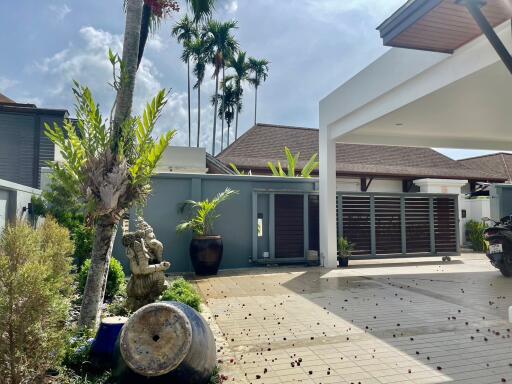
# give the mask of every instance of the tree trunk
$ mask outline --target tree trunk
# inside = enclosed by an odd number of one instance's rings
[[[122,133],[122,124],[130,117],[132,105],[139,50],[139,45],[143,3],[142,0],[127,0],[126,7],[126,19],[122,58],[124,69],[124,73],[123,80],[117,93],[113,125],[114,134],[113,143],[113,152],[116,157]]]
[[[256,125],[257,119],[257,94],[258,88],[259,87],[255,86],[255,100],[254,117],[254,125]]]
[[[188,144],[190,148],[191,146],[191,102],[190,81],[190,59],[187,59],[187,72],[188,92],[188,134],[189,132],[188,140]]]
[[[221,151],[223,150],[224,144],[224,131],[225,113],[226,109],[225,100],[225,82],[224,84],[225,78],[225,68],[223,65],[222,70],[222,104],[223,112],[221,118],[222,123],[221,126]],[[228,140],[229,142],[229,137]]]
[[[212,147],[212,156],[215,156],[216,138],[216,126],[217,120],[218,100],[218,85],[219,75],[217,71],[216,78],[215,94],[214,111],[213,134]]]
[[[200,92],[201,86],[200,88],[200,84],[198,81],[198,112],[197,131],[197,147],[199,147],[200,143],[200,128],[201,102]]]
[[[107,279],[112,251],[117,229],[117,220],[109,216],[99,217],[95,225],[95,235],[91,257],[91,265],[89,270],[84,292],[80,313],[79,326],[83,328],[95,328],[98,323],[106,287]]]
[[[130,118],[133,98],[138,61],[140,36],[142,19],[143,0],[126,0],[126,17],[122,59],[123,63],[123,69],[122,80],[116,98],[113,126],[113,144],[112,149],[115,159],[112,166],[116,165],[119,146],[121,141],[123,123]],[[96,226],[96,230],[91,259],[91,264],[84,292],[79,321],[79,326],[83,327],[94,328],[98,321],[104,296],[113,244],[117,227],[117,220],[109,216],[99,217]]]
[[[143,7],[141,24],[140,29],[140,33],[138,53],[137,64],[137,68],[138,68],[142,59],[145,47],[149,33],[149,29],[151,20],[151,16],[152,12],[151,7],[146,3],[144,3]]]
[[[236,107],[236,109],[235,114],[236,112],[235,119],[235,140],[236,142],[238,135],[237,137],[238,127],[238,107]],[[229,143],[228,141],[228,145],[229,147]]]

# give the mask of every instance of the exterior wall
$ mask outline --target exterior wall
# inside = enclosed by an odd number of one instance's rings
[[[367,192],[383,192],[402,193],[402,180],[386,179],[373,179],[371,182]],[[361,192],[361,182],[359,178],[346,178],[338,177],[336,183],[336,190],[340,192]]]
[[[460,210],[466,210],[466,216],[464,219],[461,215],[461,225],[464,230],[463,233],[464,237],[460,238],[465,242],[469,241],[465,237],[465,226],[467,222],[471,220],[480,221],[485,217],[490,217],[490,200],[487,196],[475,199],[462,199],[461,202]]]
[[[223,236],[224,254],[220,269],[248,267],[252,265],[250,261],[253,250],[253,209],[252,198],[254,190],[282,190],[309,191],[316,190],[317,179],[293,179],[259,176],[242,176],[199,174],[160,174],[153,177],[152,182],[152,193],[144,210],[144,216],[148,223],[154,228],[156,236],[164,245],[164,258],[171,262],[170,272],[188,272],[192,270],[189,254],[189,245],[193,234],[187,233],[176,233],[176,226],[185,218],[178,213],[179,204],[188,199],[199,200],[210,198],[229,187],[239,191],[238,195],[221,205],[218,212],[221,216],[215,224],[215,232]],[[128,266],[124,248],[121,243],[121,231],[118,232],[114,248],[114,257],[120,260],[127,270]],[[131,228],[134,229],[135,212],[131,212]]]
[[[40,169],[45,165],[47,161],[54,159],[54,146],[44,133],[45,128],[43,124],[47,123],[51,125],[55,122],[62,124],[64,113],[54,114],[38,112],[37,108],[33,109],[27,108],[27,112],[10,112],[0,111],[0,178],[5,180],[35,188],[40,187]]]
[[[28,208],[28,204],[29,204],[33,195],[40,195],[41,191],[40,190],[28,187],[8,181],[0,179],[0,232],[8,222],[13,222],[18,218],[24,217],[27,213],[23,208]]]

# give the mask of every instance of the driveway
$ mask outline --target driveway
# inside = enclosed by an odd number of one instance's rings
[[[511,326],[508,322],[508,307],[512,305],[512,279],[506,279],[479,254],[466,254],[444,263],[438,258],[426,258],[352,262],[348,269],[329,270],[318,268],[258,268],[241,271],[222,272],[216,277],[196,280],[208,306],[205,312],[216,334],[220,366],[228,382],[275,383],[489,383],[512,382],[512,353]]]

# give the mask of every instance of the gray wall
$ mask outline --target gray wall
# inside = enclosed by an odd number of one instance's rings
[[[13,111],[6,111],[6,107],[0,111],[0,178],[5,180],[35,188],[40,187],[40,168],[45,165],[47,161],[54,159],[54,146],[44,133],[44,122],[51,125],[55,122],[62,125],[65,111],[52,113],[47,110],[40,110],[36,108],[25,108],[25,112],[14,111],[19,109],[12,107]]]
[[[166,259],[171,262],[170,272],[186,272],[193,271],[189,256],[189,245],[192,235],[183,233],[177,234],[175,228],[184,219],[178,212],[178,207],[180,203],[188,199],[199,200],[210,198],[229,187],[239,191],[239,195],[224,203],[219,208],[220,218],[216,223],[214,228],[216,233],[223,236],[224,254],[220,269],[249,267],[252,254],[252,193],[256,190],[284,190],[307,191],[315,190],[316,179],[291,179],[261,176],[204,175],[192,174],[160,174],[153,177],[152,182],[153,191],[144,210],[144,216],[148,223],[153,226],[156,236],[164,244],[164,254]],[[125,255],[125,251],[121,243],[121,231],[119,231],[114,248],[114,256],[122,262],[126,269],[128,264]],[[131,212],[131,219],[135,219],[135,213]],[[133,221],[130,230],[134,229]]]
[[[8,181],[0,179],[0,233],[8,222],[14,222],[17,218],[26,217],[27,213],[23,211],[23,208],[28,208],[28,203],[30,203],[32,196],[41,194],[40,190],[28,187]]]

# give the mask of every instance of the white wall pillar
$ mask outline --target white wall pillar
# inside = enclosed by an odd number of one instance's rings
[[[336,144],[334,140],[330,139],[327,126],[320,124],[319,141],[319,174],[320,178],[319,185],[320,207],[320,255],[326,268],[337,268],[337,248],[336,213]]]

